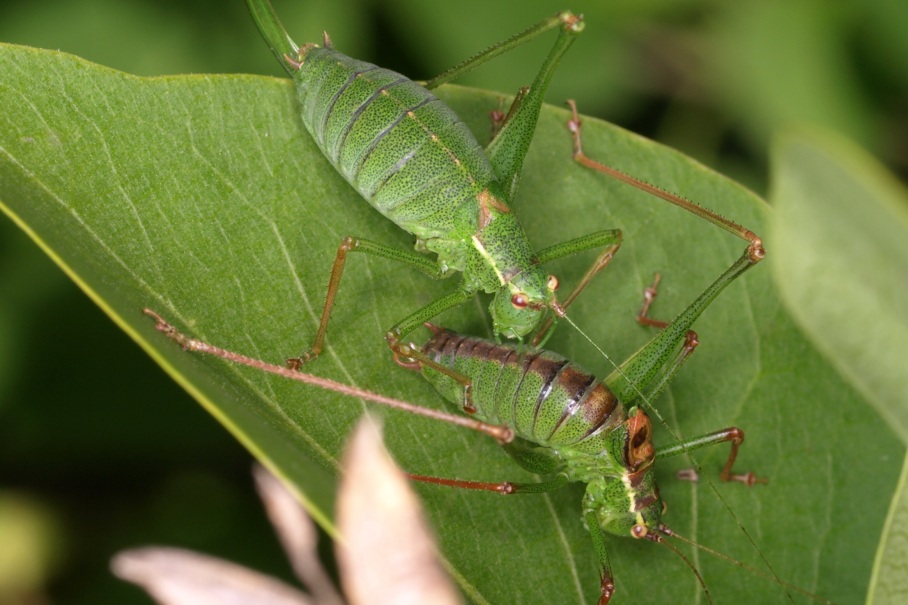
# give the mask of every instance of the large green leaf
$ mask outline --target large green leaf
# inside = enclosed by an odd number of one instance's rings
[[[151,306],[195,337],[275,362],[305,349],[316,327],[330,263],[341,237],[350,234],[408,247],[413,241],[355,196],[302,131],[288,81],[246,76],[131,77],[58,53],[5,46],[0,51],[4,80],[0,88],[0,196],[4,210],[122,327],[262,461],[293,484],[329,532],[338,451],[364,403],[183,352],[159,334],[139,311]],[[656,406],[677,435],[690,436],[733,424],[749,434],[739,465],[769,478],[767,486],[684,484],[671,478],[683,461],[667,461],[659,475],[669,511],[666,521],[679,532],[759,567],[761,555],[788,581],[843,602],[861,601],[898,467],[881,462],[902,457],[900,441],[800,333],[775,294],[768,267],[758,266],[727,290],[696,325],[703,344]],[[652,335],[633,321],[644,288],[660,270],[664,281],[653,313],[666,318],[680,310],[742,252],[744,243],[693,216],[573,164],[563,109],[545,108],[516,205],[532,241],[540,247],[601,228],[622,227],[626,242],[613,264],[571,309],[571,317],[615,360],[622,360]],[[484,493],[419,486],[453,574],[474,601],[494,603],[592,603],[599,592],[594,553],[579,518],[580,485],[550,495],[503,498]],[[349,261],[324,355],[306,370],[430,406],[443,405],[420,377],[395,367],[380,335],[402,315],[453,287],[381,260],[356,256]],[[753,194],[674,152],[590,118],[586,123],[586,152],[619,168],[699,201],[761,233],[768,210]],[[399,413],[388,413],[386,436],[399,463],[413,472],[485,480],[528,479],[487,437]],[[653,545],[616,537],[608,542],[618,584],[617,602],[703,602],[703,594],[689,570],[671,552]],[[693,553],[717,602],[766,602],[783,594],[779,587],[708,555]],[[487,138],[487,111],[498,104],[495,94],[446,87],[441,93],[482,137]],[[563,326],[548,345],[603,374],[611,368],[570,326]],[[487,334],[488,321],[480,302],[439,319],[440,323],[472,333]],[[567,288],[579,278],[590,258],[561,261],[553,268]],[[707,476],[714,477],[726,455],[725,447],[697,453]],[[671,443],[673,436],[657,422],[657,443]],[[760,548],[757,556],[738,523]]]
[[[772,225],[781,251],[790,262],[774,265],[781,295],[799,324],[842,375],[882,415],[904,444],[908,444],[908,377],[904,371],[908,348],[908,280],[908,191],[852,143],[825,133],[784,137],[775,148],[773,200],[777,209]],[[900,603],[908,596],[904,580],[905,526],[908,521],[908,496],[904,492],[908,476],[908,467],[903,467],[903,479],[892,503],[876,565],[874,603]]]

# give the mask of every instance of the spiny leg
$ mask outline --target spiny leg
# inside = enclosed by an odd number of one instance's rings
[[[721,481],[738,481],[748,486],[752,486],[757,483],[767,483],[767,479],[758,477],[752,472],[733,474],[732,470],[741,445],[744,440],[744,432],[735,426],[715,431],[656,451],[656,458],[665,458],[689,452],[693,450],[725,442],[731,442],[731,449],[726,462],[720,474]],[[696,473],[692,473],[695,478]]]
[[[447,82],[455,80],[480,65],[512,50],[557,27],[562,26],[566,23],[574,24],[582,23],[580,19],[569,12],[563,12],[542,20],[529,28],[501,42],[495,44],[428,81],[422,83],[426,88],[431,90]]]
[[[402,343],[389,332],[386,337],[394,355],[395,362],[402,367],[415,371],[421,371],[424,367],[428,367],[452,379],[463,387],[463,411],[468,414],[475,414],[477,410],[472,401],[472,392],[473,384],[472,379],[448,367],[436,362],[421,352],[415,345]],[[423,323],[437,334],[439,329],[427,321]]]
[[[316,335],[310,348],[298,357],[291,358],[286,361],[287,367],[295,370],[316,357],[322,352],[327,329],[343,273],[348,252],[358,252],[371,254],[408,265],[435,279],[446,278],[446,273],[441,270],[435,261],[417,252],[397,248],[368,240],[348,236],[344,238],[338,248],[331,272],[327,289],[325,303]],[[398,335],[398,341],[418,325],[450,307],[456,306],[466,300],[465,295],[460,302],[454,301],[421,320],[417,320],[414,327]],[[450,298],[446,297],[435,301],[420,311],[433,306],[438,307],[438,302]]]
[[[557,490],[566,485],[568,481],[566,477],[561,475],[552,480],[538,483],[490,482],[484,482],[436,477],[407,473],[410,479],[420,482],[462,489],[497,492],[503,495],[540,493]]]
[[[584,27],[583,18],[566,11],[545,19],[508,39],[492,46],[423,84],[428,90],[457,78],[478,66],[525,43],[550,30],[559,28],[559,35],[537,74],[531,86],[518,92],[507,115],[496,129],[492,140],[485,150],[496,173],[512,198],[516,190],[522,166],[535,128],[546,91],[560,59]]]
[[[737,266],[741,259],[747,259],[748,264],[757,264],[765,255],[761,239],[751,231],[692,202],[674,194],[670,193],[588,158],[582,151],[581,122],[574,101],[568,101],[572,110],[572,118],[568,123],[574,142],[574,160],[584,166],[604,173],[676,205],[748,241],[749,245],[740,258],[732,267]],[[613,249],[606,248],[562,306],[562,310],[570,304],[598,272],[607,265],[620,244],[620,231],[619,237]],[[638,317],[638,323],[664,328],[668,326],[667,322],[650,319],[647,315],[648,309],[655,295],[658,277],[649,291],[650,295]],[[536,346],[550,335],[553,319],[549,317],[531,341]],[[696,334],[692,332],[686,336],[688,345],[696,346]],[[558,246],[568,249],[574,244],[574,240]],[[562,252],[562,256],[573,252]],[[539,256],[549,251],[547,248]],[[554,245],[551,250],[558,249]],[[558,257],[551,254],[551,258]]]
[[[709,286],[677,317],[607,377],[605,382],[621,401],[629,402],[641,399],[643,395],[641,388],[650,383],[661,370],[670,367],[650,397],[655,396],[668,382],[689,354],[671,363],[674,352],[680,343],[687,342],[688,346],[695,346],[695,335],[692,341],[688,334],[693,324],[702,313],[724,289],[755,263],[746,251],[726,271]]]
[[[604,533],[599,524],[599,519],[594,511],[589,511],[584,514],[584,521],[593,543],[596,552],[600,570],[600,577],[601,595],[598,605],[607,605],[615,591],[615,587],[614,578],[608,556]]]
[[[494,425],[463,416],[450,414],[381,395],[363,389],[282,366],[275,365],[239,354],[184,335],[157,313],[149,309],[144,309],[143,313],[155,320],[155,328],[186,351],[205,353],[235,363],[345,395],[362,399],[414,414],[442,421],[481,432],[494,438],[503,445],[510,443],[515,439],[513,430],[505,426]]]
[[[722,481],[738,481],[750,486],[756,483],[766,483],[765,479],[759,478],[752,472],[732,475],[731,471],[744,437],[744,432],[736,427],[730,427],[668,448],[657,454],[657,457],[665,457],[677,454],[675,447],[682,452],[724,441],[731,441],[731,450],[727,461],[720,475]],[[653,401],[699,344],[696,332],[688,329],[681,351],[673,364],[653,390],[645,397],[647,401]],[[637,316],[638,323],[663,329],[669,326],[668,322],[649,318],[648,313],[652,303],[657,295],[657,287],[662,277],[657,273],[651,286],[647,287],[644,292],[644,302]],[[694,469],[678,473],[680,479],[696,480],[697,475]]]
[[[573,290],[562,302],[560,308],[562,314],[577,298],[597,274],[603,270],[610,262],[622,243],[623,235],[620,229],[613,229],[596,232],[548,247],[539,251],[536,255],[537,263],[542,264],[564,257],[580,253],[590,249],[604,246],[605,248],[593,262]],[[534,347],[541,346],[551,334],[555,319],[549,315],[534,336],[531,342]]]
[[[668,328],[670,322],[649,317],[650,308],[658,294],[658,286],[661,281],[661,274],[655,273],[653,283],[644,290],[644,300],[636,316],[636,320],[640,325],[662,329]],[[683,350],[685,356],[689,356],[699,344],[699,337],[695,331],[688,329],[685,335],[685,342]]]
[[[622,234],[620,230],[614,230],[609,232],[616,234],[616,243],[609,244],[590,266],[587,271],[569,295],[562,301],[562,309],[566,310],[585,289],[596,275],[600,272],[611,262],[621,245]]]
[[[553,491],[562,487],[569,482],[568,476],[562,472],[565,465],[564,460],[548,448],[518,438],[502,446],[506,453],[510,456],[523,468],[539,475],[555,477],[549,481],[529,483],[500,482],[496,483],[434,477],[430,476],[411,474],[410,478],[422,482],[460,488],[487,491],[492,491],[506,495],[517,493],[539,493]]]
[[[528,94],[530,87],[521,87],[518,91],[507,112],[504,111],[504,103],[505,99],[501,96],[498,108],[490,112],[491,130],[491,135],[490,142],[495,139],[504,125],[519,107],[523,99]]]
[[[581,165],[605,174],[684,209],[705,220],[743,239],[749,243],[745,255],[749,257],[752,263],[758,262],[764,258],[765,254],[761,238],[751,231],[738,224],[723,217],[708,209],[678,195],[669,192],[631,176],[619,170],[596,161],[585,155],[582,148],[582,124],[574,100],[568,100],[572,113],[572,118],[567,122],[567,126],[571,133],[574,144],[573,159]]]
[[[702,218],[747,241],[748,245],[739,258],[689,307],[671,323],[650,319],[648,315],[649,307],[655,295],[659,277],[647,291],[643,307],[638,315],[638,323],[664,328],[663,332],[652,340],[614,372],[607,380],[610,384],[614,383],[619,389],[616,394],[629,396],[641,394],[636,385],[648,383],[659,369],[667,363],[673,348],[690,329],[694,321],[721,291],[745,271],[765,257],[765,251],[760,238],[751,231],[721,216],[686,199],[658,188],[591,159],[582,152],[581,121],[574,102],[568,101],[572,111],[572,118],[567,124],[574,141],[574,159],[582,165],[610,176],[680,207]],[[696,334],[692,332],[686,335],[687,346],[696,346]]]
[[[574,15],[567,10],[541,21],[527,29],[499,43],[493,45],[423,84],[426,88],[431,90],[444,83],[454,80],[478,66],[530,41],[552,29],[560,28],[559,36],[531,86],[523,88],[517,94],[508,112],[499,119],[493,118],[493,138],[486,150],[496,172],[511,194],[515,191],[522,165],[532,137],[546,90],[560,58],[572,43],[576,35],[584,29],[582,18]]]
[[[499,44],[494,46],[426,84],[428,88],[450,79],[483,62],[524,43],[549,30],[559,28],[559,35],[530,87],[528,92],[518,94],[501,126],[485,151],[500,181],[504,186],[509,198],[513,199],[518,184],[522,166],[532,138],[547,88],[561,58],[584,28],[582,19],[568,12],[562,12]]]

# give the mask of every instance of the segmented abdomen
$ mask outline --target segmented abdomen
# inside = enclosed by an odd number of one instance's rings
[[[613,393],[594,376],[558,354],[542,350],[519,351],[517,346],[500,344],[443,330],[436,334],[423,348],[423,352],[434,361],[470,378],[473,384],[472,401],[477,410],[476,417],[489,422],[508,424],[518,436],[548,447],[570,446],[573,452],[595,454],[604,450],[607,430],[624,421],[623,408]],[[425,369],[424,374],[446,399],[458,404],[463,404],[463,386],[451,378],[431,369]]]
[[[330,48],[317,47],[308,50],[298,73],[294,75],[304,124],[324,153],[352,186],[377,209],[404,229],[423,238],[444,236],[454,226],[458,210],[464,202],[471,201],[494,178],[492,168],[475,138],[455,113],[426,89],[397,73],[346,56]]]

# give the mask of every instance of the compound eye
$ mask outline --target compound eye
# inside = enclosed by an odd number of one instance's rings
[[[527,307],[529,303],[528,299],[526,294],[520,293],[516,293],[511,298],[511,303],[514,308],[521,310]]]
[[[547,286],[550,291],[556,291],[560,285],[557,277],[553,275],[548,276]]]
[[[632,527],[630,532],[632,537],[637,538],[643,538],[647,536],[648,532],[648,528],[644,525],[637,524]]]

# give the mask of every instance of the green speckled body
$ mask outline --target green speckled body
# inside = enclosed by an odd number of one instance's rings
[[[334,49],[326,33],[322,45],[294,43],[267,0],[247,0],[251,13],[273,53],[294,81],[304,127],[338,172],[379,212],[416,237],[415,250],[437,254],[435,262],[413,253],[351,235],[341,241],[332,271],[325,307],[312,347],[295,360],[300,364],[320,354],[347,253],[358,251],[405,263],[437,279],[462,271],[461,287],[402,318],[385,334],[393,350],[408,334],[443,311],[464,304],[477,290],[495,294],[489,310],[495,335],[522,340],[535,332],[536,341],[543,340],[552,329],[545,321],[563,316],[564,311],[555,294],[559,280],[543,271],[543,263],[605,245],[604,257],[617,248],[621,238],[619,230],[606,230],[534,252],[511,206],[546,92],[559,60],[584,28],[582,18],[563,10],[422,85],[398,73],[347,56]],[[460,118],[429,91],[503,52],[552,29],[559,35],[531,85],[520,93],[487,147],[483,148]]]
[[[347,56],[331,48],[314,47],[307,50],[299,70],[294,76],[304,124],[316,142],[335,167],[354,188],[379,211],[404,229],[425,240],[439,237],[447,238],[466,227],[467,238],[476,230],[478,213],[477,194],[496,183],[492,168],[476,139],[455,113],[426,89],[397,73]]]
[[[304,125],[333,166],[372,206],[403,229],[416,235],[418,249],[437,253],[440,266],[447,270],[464,271],[465,289],[493,292],[520,275],[519,291],[545,292],[547,275],[533,263],[533,252],[515,215],[507,208],[507,199],[480,144],[458,116],[428,90],[400,74],[349,57],[331,48],[307,47],[298,70],[293,74]]]
[[[649,418],[638,406],[626,410],[609,386],[576,364],[553,352],[542,350],[528,350],[439,329],[421,350],[429,359],[470,379],[472,385],[471,396],[476,418],[487,422],[507,425],[515,431],[516,439],[504,448],[518,463],[534,473],[557,474],[572,482],[587,483],[583,503],[584,518],[595,518],[597,526],[613,534],[627,536],[633,527],[642,524],[654,528],[660,521],[662,507],[652,465],[655,458]],[[428,366],[423,366],[423,374],[444,397],[455,404],[463,404],[463,384]]]
[[[627,419],[624,408],[609,388],[597,378],[566,358],[547,350],[527,350],[441,330],[424,346],[423,351],[431,360],[470,378],[472,385],[471,395],[477,418],[487,422],[510,426],[519,438],[550,450],[562,461],[572,480],[585,481],[604,475],[616,476],[624,470],[623,455],[626,435],[615,429],[623,426]],[[445,398],[455,403],[463,402],[463,386],[451,378],[427,367],[422,372]]]

